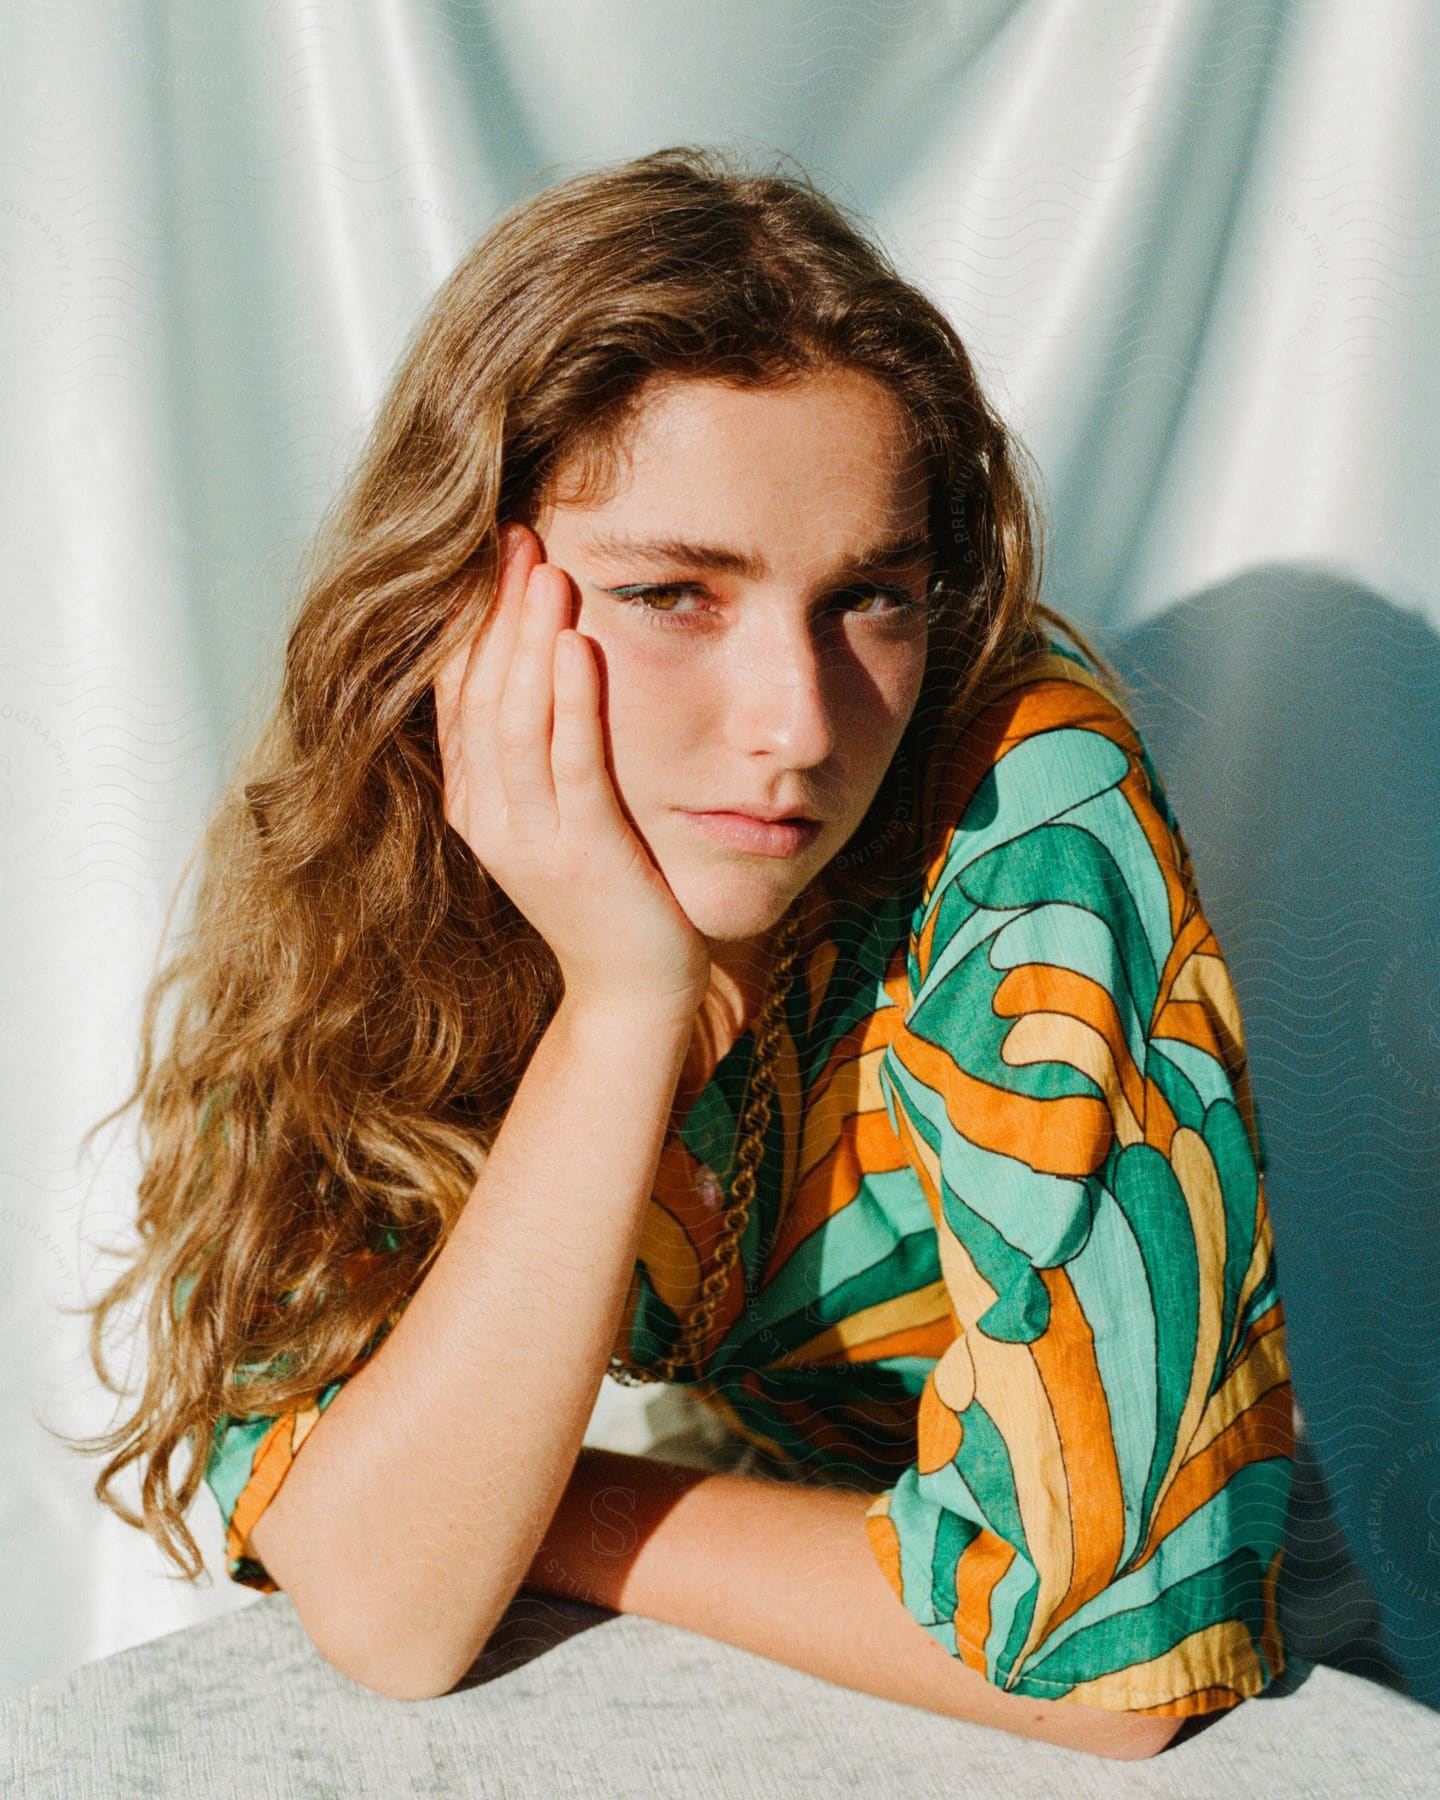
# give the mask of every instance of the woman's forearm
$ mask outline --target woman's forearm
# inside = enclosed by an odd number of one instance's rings
[[[652,1459],[585,1447],[524,1580],[527,1587],[684,1627],[860,1692],[1117,1760],[1132,1760],[1161,1750],[1183,1721],[1113,1711],[1005,1692],[929,1638],[903,1608],[869,1550],[863,1518],[874,1495],[838,1487],[813,1486],[685,1468]]]
[[[332,1664],[363,1684],[401,1699],[445,1692],[472,1662],[517,1589],[570,1475],[623,1314],[643,1220],[693,1022],[568,1009],[563,1002],[530,1061],[473,1193],[441,1252],[382,1345],[329,1404],[250,1538],[256,1553],[291,1599],[312,1640]]]

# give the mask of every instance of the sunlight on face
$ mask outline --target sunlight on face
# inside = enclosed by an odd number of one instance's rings
[[[854,832],[875,795],[918,700],[926,660],[927,492],[919,457],[906,453],[901,409],[877,381],[847,370],[780,388],[746,390],[697,379],[654,386],[628,438],[616,489],[601,506],[549,505],[535,521],[546,559],[570,574],[580,602],[569,623],[597,645],[607,749],[620,803],[692,922],[716,949],[738,950],[768,931]],[[767,856],[716,841],[688,813],[748,807],[802,813],[822,822],[814,839],[792,855]],[[733,553],[726,568],[673,546],[715,546]],[[883,545],[888,555],[867,568],[854,558]],[[668,551],[620,547],[670,542]]]

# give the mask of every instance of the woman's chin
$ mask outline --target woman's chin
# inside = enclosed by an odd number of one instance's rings
[[[696,929],[712,944],[748,942],[774,929],[807,883],[799,883],[793,868],[784,875],[739,871],[726,878],[706,880],[667,877],[680,905]]]

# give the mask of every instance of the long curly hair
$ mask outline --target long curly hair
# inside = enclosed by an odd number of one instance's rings
[[[126,1523],[149,1532],[189,1581],[205,1566],[184,1519],[225,1415],[269,1416],[308,1399],[370,1351],[418,1285],[460,1215],[563,987],[554,954],[445,821],[432,682],[453,650],[477,631],[496,590],[499,525],[538,517],[560,476],[601,492],[648,382],[679,376],[762,386],[839,368],[869,373],[898,400],[928,469],[935,573],[924,684],[910,725],[865,820],[822,877],[834,898],[870,904],[913,877],[922,809],[897,804],[897,785],[922,768],[936,733],[958,728],[989,678],[1019,657],[1043,621],[1066,633],[1110,680],[1120,679],[1068,621],[1040,603],[1040,518],[1024,453],[987,402],[960,336],[851,217],[798,170],[749,171],[713,149],[677,146],[555,182],[506,211],[445,280],[408,345],[354,471],[319,527],[303,566],[275,704],[233,774],[179,882],[161,938],[198,857],[192,925],[146,992],[136,1085],[82,1142],[140,1101],[139,1247],[90,1312],[90,1354],[101,1383],[119,1396],[101,1349],[110,1311],[142,1298],[148,1367],[136,1408],[112,1431],[68,1444],[109,1456],[94,1491]],[[141,1459],[142,1517],[110,1492],[116,1474]],[[177,1490],[169,1466],[182,1443],[194,1454]],[[159,1010],[172,989],[178,1004],[160,1042]]]

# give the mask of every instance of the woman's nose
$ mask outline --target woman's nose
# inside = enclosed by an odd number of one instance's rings
[[[834,719],[835,649],[816,644],[807,629],[766,633],[739,662],[731,711],[741,750],[765,749],[781,754],[792,767],[808,767],[820,764],[833,752],[836,737]]]

